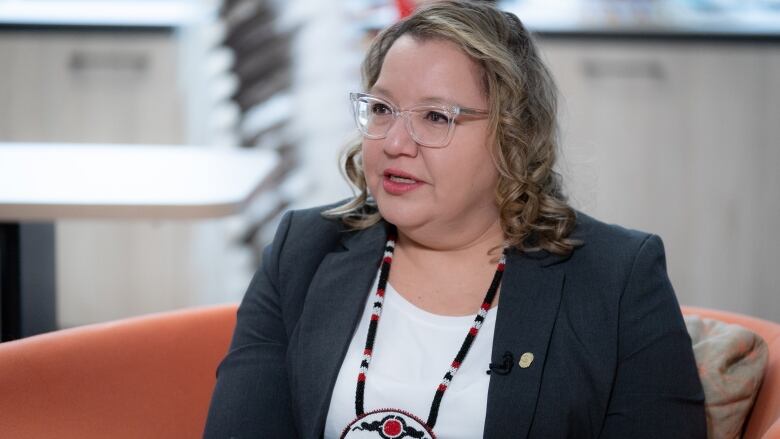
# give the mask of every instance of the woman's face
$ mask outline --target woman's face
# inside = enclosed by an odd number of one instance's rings
[[[408,132],[402,117],[396,120],[384,139],[363,139],[363,165],[368,187],[385,219],[408,232],[416,229],[457,233],[480,227],[486,229],[497,222],[499,214],[495,201],[495,191],[498,181],[498,174],[490,154],[488,122],[486,116],[478,118],[457,117],[452,139],[444,148],[431,148],[418,145]],[[481,68],[455,44],[444,40],[417,41],[410,36],[402,36],[395,42],[386,55],[378,80],[369,93],[387,100],[403,111],[417,105],[435,103],[487,110],[487,100],[481,84]]]

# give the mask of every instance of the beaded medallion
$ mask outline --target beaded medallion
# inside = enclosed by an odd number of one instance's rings
[[[420,438],[421,439],[435,439],[435,435],[423,421],[410,413],[404,411],[392,409],[381,409],[366,413],[353,421],[346,428],[341,437],[351,439],[374,439],[378,437],[385,439]]]

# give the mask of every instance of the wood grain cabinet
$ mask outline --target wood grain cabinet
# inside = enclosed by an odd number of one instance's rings
[[[188,97],[193,96],[188,79],[193,72],[184,71],[182,42],[176,29],[138,28],[107,30],[34,27],[30,29],[0,29],[0,141],[21,142],[158,144],[183,144],[189,142]],[[66,327],[200,304],[239,299],[247,282],[251,267],[245,267],[250,257],[249,251],[237,247],[228,233],[233,217],[223,220],[193,221],[111,221],[61,220],[56,223],[57,303],[59,326]],[[139,170],[138,179],[144,179],[143,170]]]
[[[669,271],[681,302],[739,311],[772,319],[780,317],[780,279],[776,255],[780,253],[780,194],[780,42],[672,41],[571,40],[558,38],[541,39],[541,46],[560,88],[564,163],[561,168],[574,204],[601,219],[658,233],[665,241]]]
[[[172,31],[125,30],[118,32],[59,30],[1,30],[0,38],[0,139],[7,141],[106,142],[179,144],[185,140],[184,95],[177,67],[179,52],[176,38]]]

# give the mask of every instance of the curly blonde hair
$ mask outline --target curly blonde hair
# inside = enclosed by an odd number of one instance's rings
[[[493,141],[491,154],[500,175],[495,195],[504,234],[509,244],[523,251],[545,250],[552,253],[568,255],[579,242],[568,237],[576,225],[576,213],[567,203],[563,193],[560,175],[553,169],[557,153],[557,92],[552,76],[542,61],[531,37],[518,18],[485,2],[439,1],[422,8],[409,17],[387,28],[374,39],[363,62],[363,88],[370,89],[378,79],[385,56],[395,41],[403,35],[409,35],[419,41],[439,39],[455,43],[481,66],[484,89],[489,103],[489,126]],[[326,216],[339,219],[353,229],[364,229],[380,221],[381,216],[368,192],[361,159],[361,141],[355,141],[344,151],[343,172],[356,191],[356,196],[344,204],[325,212]]]

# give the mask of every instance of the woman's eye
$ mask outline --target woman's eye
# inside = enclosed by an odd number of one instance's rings
[[[434,111],[429,111],[426,115],[426,119],[431,122],[438,123],[449,123],[449,117],[445,114],[440,112]]]
[[[371,113],[373,114],[384,115],[391,114],[392,110],[386,105],[381,103],[374,103],[371,107]]]

